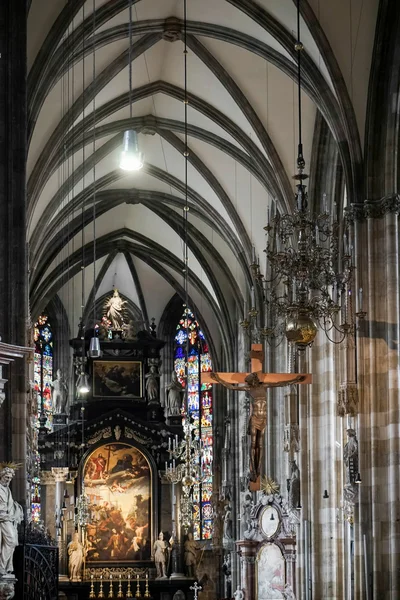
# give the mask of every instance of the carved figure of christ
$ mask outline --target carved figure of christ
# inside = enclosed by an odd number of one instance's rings
[[[267,420],[266,388],[287,386],[297,384],[309,384],[313,381],[310,374],[262,373],[263,353],[262,344],[252,344],[250,356],[251,360],[251,373],[220,373],[210,372],[201,374],[201,383],[218,383],[229,389],[237,391],[247,391],[252,399],[251,411],[248,428],[248,433],[251,439],[250,458],[250,490],[255,491],[260,489],[260,476],[262,452],[264,441],[264,436]]]

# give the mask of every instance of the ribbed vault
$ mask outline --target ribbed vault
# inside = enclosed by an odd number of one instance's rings
[[[34,316],[55,298],[62,302],[73,333],[77,325],[83,299],[85,320],[107,291],[119,286],[145,324],[153,317],[160,321],[175,293],[183,299],[183,241],[185,232],[183,20],[181,0],[132,0],[134,19],[132,27],[133,45],[129,54],[128,0],[73,0],[66,3],[32,0],[28,26],[30,68],[28,78],[28,229],[31,306]],[[267,207],[280,211],[292,211],[297,128],[296,102],[295,1],[188,0],[187,42],[188,48],[188,192],[189,300],[209,338],[216,362],[234,367],[235,329],[243,309],[243,301],[252,284],[249,266],[253,244],[262,261]],[[354,94],[367,90],[373,38],[367,34],[375,26],[377,1],[371,0],[352,12],[351,30],[361,32],[346,57],[340,46],[345,16],[339,4],[324,12],[316,1],[302,0],[303,60],[303,114],[306,163],[312,158],[310,185],[313,206],[318,206],[323,195],[341,211],[345,197],[360,203],[364,198],[362,150],[366,106],[353,102]],[[146,159],[143,171],[129,176],[117,168],[123,130],[136,129]],[[129,115],[128,63],[130,54],[133,62],[132,119]],[[355,81],[350,75],[358,65],[360,73]]]

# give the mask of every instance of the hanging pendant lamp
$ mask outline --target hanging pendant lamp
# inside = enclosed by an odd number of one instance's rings
[[[124,132],[123,143],[119,165],[122,170],[131,171],[135,171],[140,170],[143,166],[143,153],[139,149],[137,132],[133,130],[128,130]]]
[[[124,131],[123,143],[119,165],[122,170],[129,171],[139,171],[144,165],[143,154],[139,149],[137,132],[131,129]],[[129,0],[129,54],[128,58],[129,62],[129,100],[130,120],[132,120],[132,0]]]

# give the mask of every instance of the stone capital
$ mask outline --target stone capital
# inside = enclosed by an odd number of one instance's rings
[[[50,471],[41,471],[40,474],[40,484],[43,485],[50,485],[55,483],[55,479],[53,473]]]
[[[52,473],[54,477],[54,479],[56,483],[65,482],[69,470],[68,467],[52,467]]]
[[[350,207],[346,209],[346,217],[350,222],[361,221],[371,218],[376,219],[384,217],[387,213],[400,213],[400,194],[394,193],[375,200],[366,200],[362,203],[353,203]]]

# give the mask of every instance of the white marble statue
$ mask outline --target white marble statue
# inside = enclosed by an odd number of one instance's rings
[[[12,494],[9,486],[11,481],[15,474],[15,469],[17,465],[10,465],[2,463],[0,470],[0,578],[12,577],[13,569],[13,558],[14,550],[18,543],[17,525],[23,521],[23,511],[21,506],[13,500]]]
[[[160,532],[158,538],[155,542],[153,548],[154,556],[154,560],[156,568],[157,574],[157,578],[167,578],[166,572],[167,550],[168,545],[164,538],[163,532]]]
[[[105,303],[104,307],[106,316],[111,322],[112,328],[117,330],[122,329],[124,322],[123,314],[124,310],[124,306],[126,305],[127,301],[122,300],[119,294],[118,289],[115,289],[113,294]]]
[[[175,369],[172,373],[171,382],[170,384],[166,386],[167,393],[167,397],[165,409],[165,416],[178,416],[181,414],[182,400],[182,394],[184,390],[183,386],[179,380]]]
[[[146,383],[146,390],[148,401],[151,402],[158,400],[159,389],[158,386],[158,380],[159,376],[157,366],[151,365],[149,372],[145,375]]]
[[[224,508],[225,512],[224,516],[223,531],[223,539],[224,541],[228,541],[233,539],[232,523],[232,512],[230,504],[227,504]]]
[[[56,373],[56,379],[51,382],[52,392],[52,399],[54,410],[54,414],[64,414],[65,412],[67,400],[67,395],[68,389],[61,370],[59,368]]]
[[[68,565],[69,569],[69,578],[71,582],[81,582],[81,572],[84,559],[84,549],[83,545],[80,541],[78,532],[76,532],[73,537],[73,539],[68,545],[68,549],[69,561]]]

